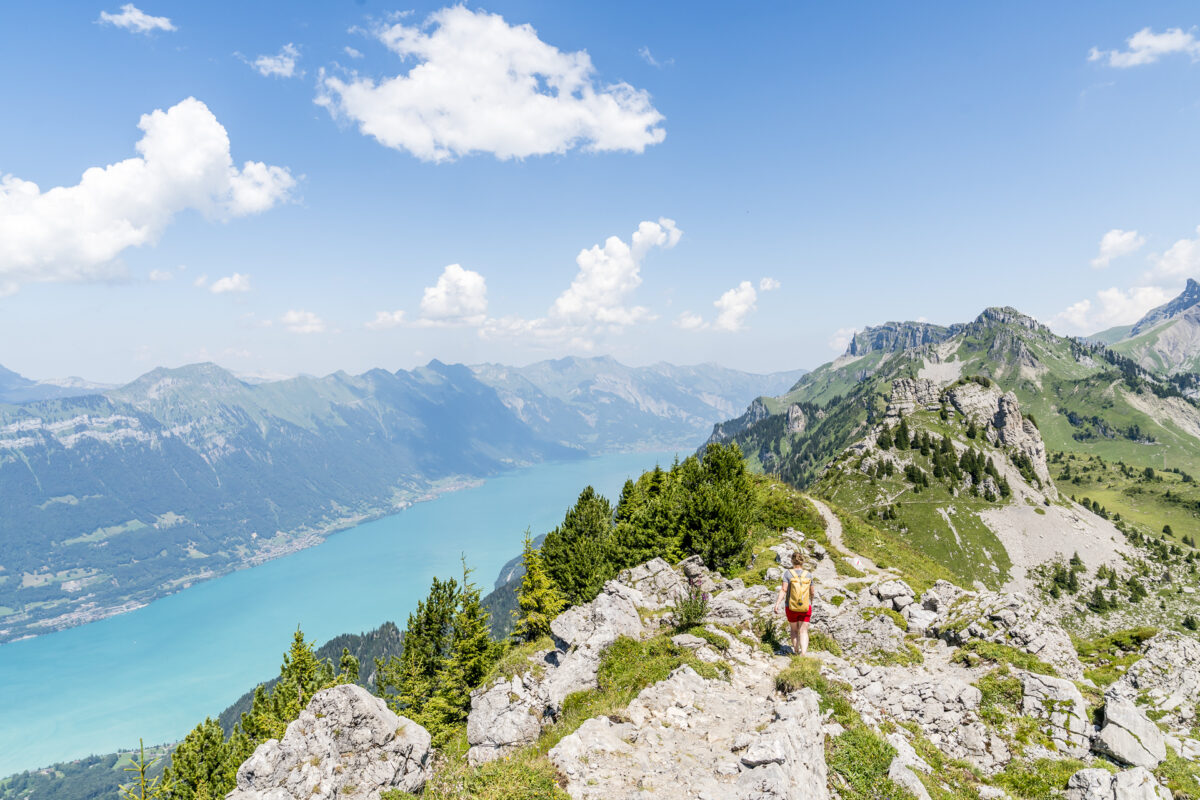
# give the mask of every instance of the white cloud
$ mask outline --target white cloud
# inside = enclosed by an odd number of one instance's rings
[[[700,330],[706,328],[706,324],[701,316],[687,310],[679,315],[673,324],[677,327],[684,330]]]
[[[650,50],[647,46],[643,46],[638,49],[638,55],[648,64],[656,68],[660,68],[674,64],[674,58],[669,58],[664,61],[660,61],[654,57]]]
[[[1156,257],[1153,273],[1160,276],[1169,278],[1200,277],[1200,226],[1196,228],[1197,238],[1193,239],[1181,239],[1175,242],[1167,251]]]
[[[748,281],[742,281],[739,285],[723,293],[719,299],[714,302],[714,306],[719,310],[713,325],[713,329],[730,332],[736,332],[744,329],[745,318],[756,309],[757,294],[752,284]]]
[[[36,183],[0,173],[0,285],[15,287],[27,282],[100,280],[123,273],[113,261],[124,249],[154,243],[176,213],[190,209],[220,219],[261,212],[286,199],[296,182],[287,169],[248,161],[239,170],[232,161],[228,134],[205,104],[190,97],[165,111],[159,110],[142,116],[139,125],[144,135],[136,144],[137,156],[108,166],[88,168],[77,185],[41,190]]]
[[[539,39],[530,25],[510,25],[500,16],[456,5],[433,13],[423,25],[405,26],[401,21],[375,29],[374,34],[394,53],[414,63],[407,72],[378,82],[351,72],[344,79],[321,72],[316,103],[357,123],[361,132],[389,147],[406,150],[422,160],[443,161],[474,153],[489,153],[502,160],[565,152],[577,147],[596,152],[622,150],[637,152],[664,140],[663,117],[652,105],[648,94],[625,83],[598,85],[592,63],[587,51],[563,52]]]
[[[1099,245],[1099,252],[1096,258],[1092,259],[1091,266],[1096,269],[1103,269],[1108,267],[1112,260],[1134,252],[1142,247],[1146,239],[1135,230],[1129,231],[1118,229],[1113,229],[1104,234]]]
[[[217,280],[211,285],[210,290],[213,294],[234,293],[243,293],[251,290],[249,275],[245,275],[240,273],[235,273],[232,275],[224,277]]]
[[[297,64],[300,54],[299,49],[292,43],[286,43],[276,55],[260,55],[252,62],[252,66],[264,77],[274,77],[289,78],[297,76],[303,76],[303,71],[297,71]]]
[[[837,329],[827,342],[831,349],[838,352],[844,352],[849,345],[858,329],[851,327]]]
[[[763,277],[759,283],[759,290],[764,292],[773,291],[779,289],[781,285],[779,281],[770,277]]]
[[[169,18],[150,16],[131,3],[122,6],[119,13],[101,12],[97,22],[112,25],[134,33],[149,34],[156,30],[169,31],[177,30],[176,26],[172,24]]]
[[[1126,68],[1156,63],[1161,57],[1174,54],[1187,54],[1194,61],[1200,60],[1200,42],[1191,31],[1184,31],[1180,28],[1172,28],[1160,33],[1154,33],[1148,26],[1127,39],[1128,49],[1124,51],[1115,50],[1103,51],[1093,47],[1089,53],[1088,61],[1107,61],[1108,65],[1117,68]]]
[[[347,56],[356,59],[360,59],[364,57],[363,53],[352,47],[346,45],[343,49]]]
[[[642,221],[628,245],[617,236],[611,236],[603,243],[581,251],[576,259],[579,270],[570,287],[556,299],[550,311],[550,317],[568,324],[625,326],[652,318],[650,311],[642,306],[626,307],[626,299],[642,282],[640,274],[641,263],[649,250],[654,247],[673,248],[681,238],[682,232],[673,220],[661,217],[658,222]]]
[[[322,319],[312,312],[300,310],[290,310],[281,317],[280,322],[286,327],[289,332],[300,334],[320,333],[325,331],[326,325]]]
[[[365,323],[365,327],[371,330],[381,330],[396,327],[402,324],[404,320],[405,312],[401,310],[391,311],[377,311],[374,319]]]
[[[196,278],[193,282],[193,286],[197,288],[202,288],[206,286],[208,282],[208,277],[205,273]]]
[[[1119,325],[1133,324],[1149,310],[1165,303],[1174,297],[1178,292],[1159,286],[1142,286],[1124,290],[1115,287],[1096,292],[1096,303],[1089,299],[1083,299],[1055,315],[1049,321],[1050,327],[1064,333],[1076,335],[1088,335]]]
[[[485,321],[487,312],[486,281],[480,273],[466,269],[457,264],[452,264],[445,267],[436,284],[425,288],[420,306],[422,319],[426,324],[447,325],[480,325]]]
[[[154,269],[149,274],[149,280],[156,282],[161,282],[170,280],[174,277],[172,272],[166,270]]]

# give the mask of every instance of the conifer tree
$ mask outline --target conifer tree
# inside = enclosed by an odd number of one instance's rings
[[[522,559],[525,572],[518,593],[519,614],[512,637],[520,641],[533,641],[550,633],[550,622],[562,611],[565,604],[557,588],[550,580],[543,565],[540,550],[533,547],[530,531],[526,529]]]
[[[240,761],[234,762],[220,725],[213,719],[207,718],[184,738],[172,753],[171,762],[164,772],[164,779],[170,783],[172,800],[200,800],[205,794],[211,796],[214,789],[223,795],[233,788]]]
[[[691,457],[680,466],[680,483],[686,494],[681,512],[682,546],[686,553],[700,554],[710,568],[727,571],[745,562],[753,499],[741,452],[737,445],[724,446],[709,443],[701,462]]]
[[[419,602],[415,611],[410,614],[404,636],[404,646],[399,658],[392,656],[386,663],[376,659],[376,689],[392,709],[411,718],[418,718],[437,689],[439,675],[449,655],[455,614],[458,605],[459,587],[454,579],[444,580],[434,577],[427,600]]]
[[[490,637],[488,611],[481,605],[479,589],[472,582],[464,559],[462,588],[458,595],[458,606],[453,620],[450,649],[444,664],[438,675],[436,692],[428,704],[420,720],[429,728],[436,744],[444,743],[453,726],[466,721],[470,706],[470,692],[480,685],[498,657],[501,648]]]
[[[547,535],[541,549],[543,561],[547,572],[568,603],[577,604],[591,601],[611,576],[612,570],[607,558],[609,539],[612,533],[613,511],[610,502],[588,485],[581,493],[576,503],[567,513],[561,525]]]

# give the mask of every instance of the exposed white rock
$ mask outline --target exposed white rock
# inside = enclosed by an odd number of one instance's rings
[[[1088,754],[1091,724],[1087,717],[1086,704],[1078,688],[1069,680],[1031,673],[1022,673],[1020,677],[1023,685],[1022,713],[1043,718],[1049,723],[1048,733],[1061,752],[1072,757],[1081,757]]]
[[[1111,699],[1106,702],[1104,710],[1104,723],[1093,744],[1096,751],[1127,765],[1154,768],[1166,758],[1165,744],[1161,731],[1138,707],[1122,699]]]
[[[471,747],[468,753],[469,763],[476,765],[494,760],[536,740],[541,731],[545,712],[550,703],[546,690],[530,671],[521,676],[515,676],[509,680],[498,680],[490,686],[476,690],[472,695],[471,711],[468,718],[467,737]]]
[[[1106,692],[1107,698],[1120,698],[1133,703],[1143,692],[1152,707],[1167,714],[1163,721],[1175,728],[1188,729],[1195,723],[1197,705],[1200,701],[1200,643],[1193,638],[1171,633],[1162,633],[1150,640],[1142,658],[1132,665]]]
[[[641,621],[637,608],[645,605],[645,598],[639,591],[615,581],[609,581],[598,596],[587,604],[572,607],[551,621],[551,631],[561,649],[565,650],[569,647],[603,649],[622,636],[637,637],[641,632]]]
[[[1078,771],[1068,781],[1066,800],[1171,800],[1171,793],[1158,782],[1150,771],[1140,767],[1114,774],[1102,768],[1091,768]]]
[[[642,595],[644,607],[654,610],[670,607],[677,599],[686,595],[687,585],[679,573],[661,558],[656,558],[620,573],[616,579],[619,583],[637,590]]]
[[[351,796],[371,800],[378,800],[383,792],[392,789],[416,793],[423,788],[430,774],[430,736],[422,726],[389,710],[383,700],[355,685],[342,685],[318,692],[298,719],[289,724],[282,740],[272,739],[259,746],[237,772],[237,787],[226,800],[332,800]]]

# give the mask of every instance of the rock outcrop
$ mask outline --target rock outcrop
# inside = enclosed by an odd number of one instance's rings
[[[1123,699],[1132,703],[1142,694],[1157,710],[1167,713],[1161,721],[1176,729],[1189,730],[1196,722],[1197,706],[1200,702],[1200,641],[1177,634],[1163,633],[1150,640],[1142,658],[1135,663],[1112,685],[1106,691],[1106,697]]]
[[[936,410],[941,407],[940,388],[938,384],[928,379],[899,378],[893,381],[886,412],[886,417],[895,418],[909,414],[916,410]]]
[[[1126,701],[1116,699],[1107,701],[1104,708],[1104,722],[1092,746],[1097,752],[1110,757],[1120,763],[1152,769],[1166,758],[1165,743],[1161,731],[1138,707]]]
[[[1057,494],[1047,465],[1045,444],[1036,425],[1022,414],[1016,395],[1011,392],[1001,393],[996,387],[985,387],[973,382],[967,382],[947,390],[947,398],[960,413],[983,428],[988,439],[995,445],[1007,448],[1013,453],[1028,457],[1039,485],[1037,489],[1052,499],[1057,499]]]
[[[766,800],[770,799],[817,800],[828,797],[822,737],[817,696],[808,689],[784,700],[775,699],[761,686],[733,686],[721,680],[706,680],[688,667],[681,667],[666,680],[642,691],[625,712],[626,722],[603,717],[589,720],[550,751],[550,759],[567,778],[569,794],[580,800],[638,797]]]
[[[1071,757],[1079,758],[1085,756],[1089,750],[1091,725],[1088,719],[1086,704],[1078,688],[1071,681],[1033,673],[1021,673],[1023,691],[1022,713],[1042,718],[1048,722],[1048,734],[1060,752]]]
[[[1114,774],[1103,768],[1088,768],[1075,773],[1068,781],[1066,800],[1172,800],[1170,791],[1159,783],[1149,770],[1140,767]]]
[[[282,740],[272,739],[259,746],[237,772],[237,787],[226,800],[331,800],[353,796],[365,800],[379,800],[382,793],[392,789],[408,792],[419,792],[430,776],[430,735],[422,726],[389,710],[383,700],[355,685],[342,685],[318,692],[298,719],[289,724]]]
[[[1027,596],[1009,593],[985,592],[967,592],[945,581],[939,581],[922,598],[922,605],[927,609],[937,611],[937,620],[929,626],[931,631],[951,644],[958,646],[975,639],[1010,645],[1037,657],[1055,668],[1061,675],[1075,679],[1083,678],[1083,667],[1067,632],[1047,615],[1043,608]]]

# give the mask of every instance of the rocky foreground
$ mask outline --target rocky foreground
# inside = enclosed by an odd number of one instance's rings
[[[864,580],[838,576],[827,557],[816,570],[821,592],[814,620],[814,650],[808,659],[792,659],[784,647],[764,647],[761,633],[773,618],[775,569],[765,570],[767,584],[749,585],[711,573],[693,558],[673,567],[658,558],[619,575],[591,602],[565,612],[553,621],[554,646],[532,656],[526,672],[496,679],[474,692],[468,727],[469,761],[476,765],[512,756],[532,744],[560,717],[568,696],[595,687],[604,651],[623,637],[640,640],[671,633],[669,609],[691,581],[712,594],[708,617],[700,628],[672,635],[672,643],[725,677],[706,678],[687,665],[645,689],[619,713],[589,718],[547,752],[571,798],[812,799],[862,797],[830,759],[854,758],[853,742],[878,740],[892,758],[884,779],[898,785],[888,798],[1011,798],[1007,776],[1067,769],[1065,786],[1045,793],[1071,800],[1170,800],[1163,765],[1200,758],[1200,742],[1193,738],[1200,699],[1200,642],[1162,633],[1142,645],[1142,655],[1103,688],[1089,679],[1068,633],[1030,596],[965,590],[942,580],[920,594],[893,574],[872,568]],[[435,763],[428,733],[359,688],[342,686],[319,693],[281,741],[266,742],[240,769],[234,800],[319,800],[350,797],[376,800],[392,789],[419,794]],[[786,560],[804,538],[790,531],[758,558]],[[829,515],[830,541],[837,544],[836,518]]]

